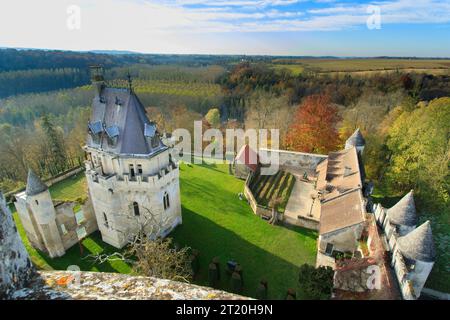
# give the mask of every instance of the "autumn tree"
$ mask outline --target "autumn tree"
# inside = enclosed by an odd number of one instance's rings
[[[404,193],[414,188],[420,199],[430,206],[448,207],[450,203],[450,172],[449,168],[450,160],[450,98],[446,97],[431,101],[427,106],[423,106],[410,112],[403,112],[392,124],[388,131],[387,146],[391,155],[385,181],[390,190],[397,193]]]
[[[212,128],[218,128],[220,125],[220,114],[219,109],[215,108],[211,108],[205,116],[205,120],[210,124]]]
[[[299,107],[293,116],[293,121],[286,136],[285,143],[286,147],[291,150],[297,151],[317,153],[326,153],[335,149],[339,146],[340,141],[336,125],[341,119],[338,113],[337,107],[330,102],[329,96],[323,95],[312,95],[307,97]]]

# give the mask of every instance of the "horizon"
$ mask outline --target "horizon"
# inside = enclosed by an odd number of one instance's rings
[[[0,47],[71,51],[123,51],[147,54],[178,54],[270,56],[305,56],[318,57],[329,56],[341,58],[355,57],[391,57],[450,58],[450,43],[442,40],[450,38],[450,2],[440,2],[436,0],[396,0],[378,1],[356,0],[351,2],[339,0],[237,0],[230,1],[212,0],[101,0],[95,3],[84,0],[43,0],[38,3],[18,0],[7,2],[0,14],[0,28],[9,32],[0,33]]]

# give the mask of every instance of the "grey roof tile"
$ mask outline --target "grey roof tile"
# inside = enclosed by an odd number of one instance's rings
[[[159,141],[158,147],[152,149],[151,139],[146,134],[146,126],[154,125],[148,118],[142,104],[136,95],[132,90],[121,88],[112,88],[104,87],[99,94],[93,100],[92,111],[89,126],[92,133],[99,132],[101,126],[100,139],[96,139],[92,135],[88,135],[87,142],[88,146],[117,154],[136,155],[150,155],[167,147]],[[112,145],[108,138],[113,137],[117,139]],[[156,126],[154,130],[156,134]]]
[[[42,181],[32,169],[29,169],[27,180],[26,193],[26,195],[31,196],[38,194],[47,190],[48,189],[47,185],[43,182]]]
[[[407,194],[396,204],[392,207],[387,210],[387,214],[391,222],[396,225],[413,226],[417,226],[417,216],[416,211],[413,194],[413,190],[412,190]]]
[[[406,235],[397,239],[398,247],[404,257],[408,259],[417,260],[425,262],[435,262],[436,255],[430,221],[427,221]]]
[[[365,140],[361,133],[359,128],[347,139],[346,143],[347,143],[354,146],[364,146],[365,144]]]

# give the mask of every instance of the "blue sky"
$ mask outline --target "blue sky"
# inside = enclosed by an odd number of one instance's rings
[[[377,56],[381,55],[450,57],[450,0],[381,0],[377,1],[353,0],[141,0],[3,0],[0,12],[0,47],[24,47],[78,50],[125,50],[154,53],[188,53],[294,55]],[[379,28],[371,28],[376,25],[380,21]]]

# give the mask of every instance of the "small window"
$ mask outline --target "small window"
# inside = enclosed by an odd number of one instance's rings
[[[39,201],[37,200],[35,200],[36,205],[39,205]]]
[[[84,211],[80,210],[75,213],[75,215],[76,221],[78,225],[79,225],[85,221],[85,217],[83,212]]]
[[[163,201],[164,205],[164,209],[167,210],[170,206],[169,196],[167,192],[164,194]]]
[[[331,243],[327,243],[326,248],[326,254],[331,255],[333,251],[333,244]]]
[[[142,175],[143,172],[142,165],[140,164],[137,165],[138,175]]]
[[[105,223],[106,228],[109,228],[109,225],[107,216],[105,212],[103,212],[104,223]]]
[[[130,164],[129,167],[130,176],[133,178],[135,177],[135,172],[134,165],[132,164]]]
[[[140,212],[138,203],[137,202],[133,202],[133,208],[135,217],[136,216],[140,216]]]

